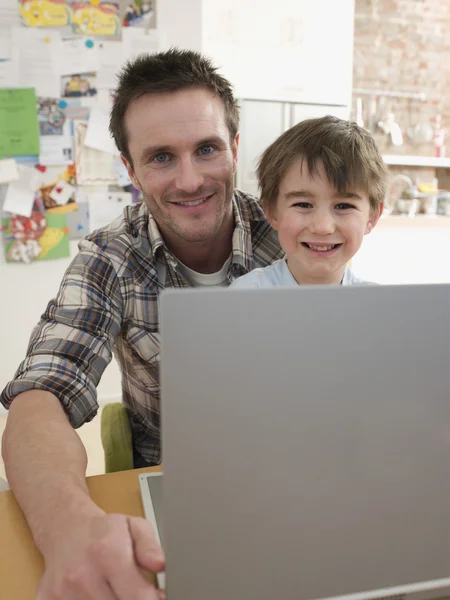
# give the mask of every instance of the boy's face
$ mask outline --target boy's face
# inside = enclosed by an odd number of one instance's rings
[[[276,203],[272,210],[267,211],[269,220],[278,233],[281,246],[286,253],[289,268],[298,283],[309,284],[341,284],[346,265],[360,248],[364,235],[370,232],[378,221],[383,209],[382,203],[376,210],[371,208],[368,195],[360,190],[350,188],[345,194],[339,194],[329,181],[321,162],[317,164],[317,174],[311,175],[305,163],[299,158],[294,161],[282,178]]]

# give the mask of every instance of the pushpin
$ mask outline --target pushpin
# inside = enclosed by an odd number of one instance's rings
[[[64,109],[67,107],[67,102],[64,100],[59,100],[58,105],[59,108]]]
[[[85,44],[87,48],[91,48],[95,45],[94,44],[93,40],[87,39],[89,40],[86,40]]]

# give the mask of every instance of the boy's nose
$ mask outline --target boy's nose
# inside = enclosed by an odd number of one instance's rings
[[[318,213],[311,219],[310,226],[311,233],[318,235],[328,235],[334,233],[335,229],[335,221],[332,214],[328,212],[322,212]]]

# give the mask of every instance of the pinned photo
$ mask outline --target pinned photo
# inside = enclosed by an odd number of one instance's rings
[[[74,97],[88,97],[97,95],[96,78],[96,73],[83,73],[81,74],[74,74],[61,77],[61,96],[69,98]]]

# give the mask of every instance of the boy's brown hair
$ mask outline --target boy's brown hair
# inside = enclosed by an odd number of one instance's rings
[[[385,199],[389,177],[387,168],[371,134],[354,123],[331,116],[326,116],[321,118],[311,119],[300,122],[285,132],[267,148],[260,158],[257,169],[257,175],[261,193],[261,198],[267,210],[273,209],[278,196],[280,183],[286,171],[295,159],[302,159],[306,164],[311,175],[317,174],[317,164],[321,160],[330,182],[338,192],[346,192],[351,188],[363,191],[368,195],[372,209],[376,209]]]
[[[239,111],[230,82],[219,74],[209,59],[197,52],[173,48],[167,51],[154,54],[143,54],[132,62],[128,62],[118,76],[118,83],[114,93],[114,100],[110,120],[110,132],[116,143],[118,149],[132,166],[131,157],[129,153],[127,135],[124,120],[126,112],[130,104],[145,94],[169,92],[192,88],[202,88],[210,90],[224,102],[225,114],[231,141],[233,141],[239,129]]]

